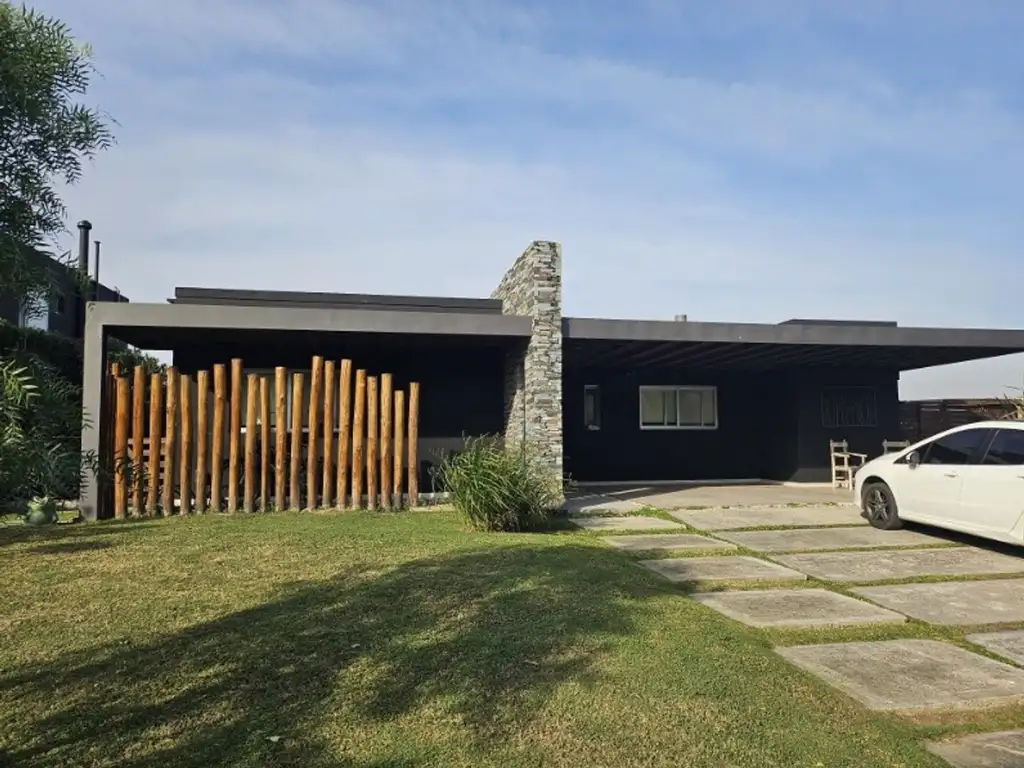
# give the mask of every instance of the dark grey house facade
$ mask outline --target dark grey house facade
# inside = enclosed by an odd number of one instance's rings
[[[23,296],[0,296],[0,320],[22,327],[28,327],[60,334],[72,338],[80,338],[84,331],[85,301],[114,302],[128,302],[127,298],[118,291],[89,279],[86,285],[86,297],[84,302],[79,291],[81,281],[74,267],[41,252],[34,252],[33,256],[44,263],[49,272],[53,290],[49,297],[32,302],[26,302]]]
[[[884,440],[900,438],[898,382],[902,371],[1024,351],[1024,331],[900,327],[894,323],[794,320],[775,325],[577,318],[562,314],[561,248],[555,242],[533,242],[508,271],[488,300],[179,288],[168,304],[90,304],[87,312],[84,406],[91,411],[101,403],[103,350],[110,335],[144,349],[171,349],[175,366],[188,373],[240,356],[248,369],[307,365],[311,355],[354,359],[361,366],[394,373],[396,388],[411,380],[421,382],[420,456],[458,447],[466,436],[501,432],[509,442],[526,439],[540,448],[552,472],[588,482],[737,480],[828,481],[830,439],[847,440],[851,450],[877,455]],[[87,430],[82,439],[86,449],[99,447],[99,431]],[[83,511],[96,499],[87,488]]]

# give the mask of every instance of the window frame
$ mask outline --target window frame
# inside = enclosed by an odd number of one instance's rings
[[[717,386],[711,385],[639,385],[638,390],[638,419],[640,431],[713,431],[718,430],[720,425],[718,391]],[[714,421],[712,425],[698,424],[678,424],[680,412],[678,398],[680,392],[699,392],[703,396],[710,393],[713,398],[713,411]],[[645,425],[643,419],[643,396],[645,392],[655,392],[674,392],[676,397],[676,424]]]
[[[594,384],[584,385],[583,404],[583,416],[584,428],[588,431],[601,431],[601,406],[600,385]],[[588,397],[593,397],[594,408],[593,406],[593,421],[589,420],[587,411]]]

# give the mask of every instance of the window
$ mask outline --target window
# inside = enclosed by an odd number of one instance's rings
[[[36,296],[25,298],[19,313],[19,326],[26,328],[31,328],[44,331],[49,331],[49,307],[47,302],[43,298]]]
[[[53,306],[53,313],[59,315],[64,314],[66,302],[64,295],[59,293],[54,297]]]
[[[584,388],[584,421],[586,429],[595,431],[600,429],[601,424],[600,419],[600,390],[598,385],[586,385]]]
[[[1003,429],[997,432],[982,463],[986,465],[1011,466],[1024,466],[1024,430]]]
[[[922,464],[955,465],[964,465],[969,463],[972,457],[979,449],[990,433],[989,429],[969,429],[948,435],[929,444],[922,453]]]
[[[821,394],[822,424],[823,428],[852,428],[877,426],[877,400],[875,387],[824,387]]]
[[[640,388],[640,429],[717,429],[717,392],[715,387],[699,386],[673,387],[645,386]]]

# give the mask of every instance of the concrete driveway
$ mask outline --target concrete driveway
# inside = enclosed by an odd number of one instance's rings
[[[629,507],[653,507],[665,510],[673,510],[696,507],[773,506],[837,504],[853,504],[852,492],[847,489],[835,489],[829,484],[783,484],[755,483],[731,484],[679,483],[666,485],[581,485],[574,497],[578,506],[590,505],[623,510]]]

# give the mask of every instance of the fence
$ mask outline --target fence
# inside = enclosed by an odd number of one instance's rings
[[[363,369],[354,370],[351,360],[330,361],[316,355],[307,374],[276,367],[271,377],[245,371],[241,358],[195,375],[185,374],[172,367],[163,374],[147,375],[141,365],[128,375],[111,365],[104,409],[104,447],[112,472],[108,498],[116,518],[175,514],[331,507],[389,507],[418,504],[418,463],[419,383],[409,383],[408,392],[394,388],[392,374],[370,375]]]
[[[901,428],[905,438],[915,441],[926,438],[950,428],[983,420],[1004,418],[1014,410],[1012,403],[1000,398],[988,399],[960,399],[905,401],[900,403]]]

